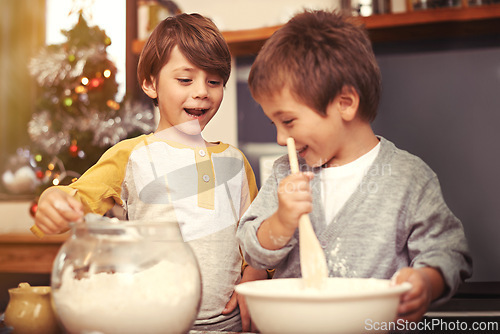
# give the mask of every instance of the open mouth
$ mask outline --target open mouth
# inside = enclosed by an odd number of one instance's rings
[[[303,157],[303,154],[304,156],[306,149],[307,151],[308,146],[307,145],[297,150],[297,152],[298,154]]]
[[[210,109],[206,108],[184,108],[185,112],[192,117],[199,117],[205,114]]]

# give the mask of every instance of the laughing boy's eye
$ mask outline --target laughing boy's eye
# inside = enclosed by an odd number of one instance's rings
[[[285,125],[290,125],[294,120],[295,119],[290,119],[288,120],[284,120],[281,122]]]
[[[217,86],[221,85],[221,81],[214,80],[210,80],[209,83],[209,84],[213,86]]]
[[[191,79],[183,78],[178,78],[178,80],[177,78],[178,82],[183,84],[190,83],[191,81]]]

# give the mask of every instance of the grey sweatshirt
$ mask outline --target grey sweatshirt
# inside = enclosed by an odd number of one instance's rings
[[[409,266],[416,268],[428,266],[436,268],[443,274],[446,286],[446,293],[434,303],[439,304],[449,299],[463,280],[471,276],[472,263],[462,225],[449,209],[444,201],[437,176],[420,158],[398,148],[390,141],[380,137],[381,145],[380,152],[355,191],[328,225],[325,220],[324,209],[321,203],[321,183],[319,169],[312,169],[299,159],[300,166],[315,172],[315,177],[311,182],[313,201],[313,211],[309,214],[313,227],[325,253],[331,277],[354,277],[391,278],[398,269]],[[274,278],[301,277],[297,230],[287,245],[278,250],[263,249],[257,238],[257,231],[261,223],[275,212],[278,206],[277,189],[280,181],[290,173],[288,156],[283,156],[274,163],[273,172],[264,184],[256,198],[240,221],[237,237],[243,250],[246,261],[255,268],[276,268]]]

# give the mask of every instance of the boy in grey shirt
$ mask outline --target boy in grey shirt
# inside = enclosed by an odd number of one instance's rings
[[[247,262],[257,268],[276,268],[274,278],[301,277],[297,228],[300,215],[309,214],[315,231],[326,255],[330,276],[389,278],[394,276],[397,282],[409,281],[413,288],[402,296],[398,311],[399,319],[419,321],[432,302],[442,303],[452,296],[462,281],[471,276],[472,265],[462,225],[445,204],[436,174],[419,158],[398,148],[391,142],[373,133],[371,123],[376,115],[381,89],[381,75],[365,30],[334,13],[315,11],[298,14],[268,40],[253,63],[249,78],[249,86],[253,96],[276,127],[278,144],[285,145],[288,137],[295,138],[302,173],[291,175],[287,156],[278,159],[273,166],[273,172],[240,222],[237,234]]]

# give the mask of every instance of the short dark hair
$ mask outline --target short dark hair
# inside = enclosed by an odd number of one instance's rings
[[[193,64],[202,69],[210,73],[214,73],[220,76],[223,80],[223,84],[225,85],[230,76],[231,68],[231,55],[227,43],[219,30],[211,20],[199,14],[187,14],[183,13],[165,19],[155,28],[146,42],[140,55],[137,71],[137,75],[139,83],[142,87],[143,81],[150,82],[152,78],[157,80],[161,69],[168,61],[173,48],[177,46],[182,54]]]
[[[352,23],[351,19],[336,12],[318,11],[306,11],[295,16],[268,39],[257,56],[252,66],[249,77],[249,87],[254,98],[269,97],[287,87],[296,99],[321,114],[326,114],[327,105],[346,87],[354,89],[360,97],[358,113],[364,119],[370,122],[374,120],[377,112],[381,91],[381,74],[366,31],[362,26]]]

